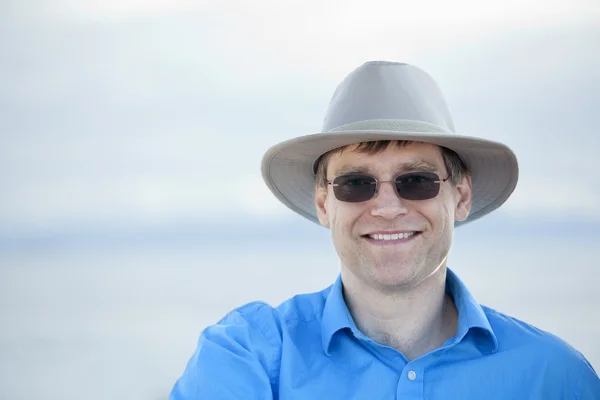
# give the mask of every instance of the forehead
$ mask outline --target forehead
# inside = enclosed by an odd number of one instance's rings
[[[443,159],[441,149],[439,146],[427,143],[415,142],[411,142],[403,146],[399,146],[394,143],[392,143],[382,151],[375,154],[370,153],[366,151],[357,149],[358,145],[351,145],[339,152],[332,154],[328,164],[328,169],[334,172],[341,169],[348,169],[356,166],[362,170],[382,171],[387,170],[412,169],[420,169],[439,170],[444,169]]]

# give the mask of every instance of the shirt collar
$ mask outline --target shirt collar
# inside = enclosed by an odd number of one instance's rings
[[[345,328],[355,329],[357,330],[352,317],[343,298],[341,273],[332,286],[327,297],[323,312],[321,329],[323,349],[326,355],[330,356],[329,349],[332,339],[336,332]]]
[[[453,296],[459,316],[457,334],[454,339],[454,343],[461,342],[471,330],[478,330],[484,333],[486,340],[474,343],[485,352],[497,352],[498,344],[497,338],[482,308],[455,273],[447,268],[446,291]],[[357,334],[358,330],[347,307],[343,297],[341,273],[332,286],[327,296],[323,312],[321,330],[323,351],[329,356],[329,349],[334,335],[340,330],[348,328]]]
[[[465,285],[453,271],[448,268],[446,282],[446,292],[452,295],[457,309],[459,319],[457,332],[454,343],[461,342],[470,331],[477,331],[483,333],[483,336],[475,336],[481,340],[473,342],[482,351],[486,353],[495,353],[498,349],[498,340],[481,305],[474,298]]]

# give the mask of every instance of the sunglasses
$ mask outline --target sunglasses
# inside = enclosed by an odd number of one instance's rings
[[[437,174],[430,172],[412,172],[399,175],[392,181],[379,181],[375,178],[367,175],[357,174],[349,174],[336,177],[332,182],[328,181],[327,183],[332,186],[336,198],[341,201],[346,202],[362,202],[370,200],[377,194],[380,184],[386,182],[394,183],[395,190],[399,197],[407,200],[426,200],[436,197],[439,193],[440,187],[440,183],[446,182],[451,176],[441,180]]]

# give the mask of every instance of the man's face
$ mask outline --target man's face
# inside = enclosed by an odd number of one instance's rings
[[[465,177],[456,186],[449,180],[440,184],[440,192],[436,197],[426,200],[404,200],[396,194],[393,183],[381,183],[377,194],[370,200],[357,203],[342,202],[336,198],[330,184],[327,188],[317,187],[315,199],[320,223],[331,230],[333,243],[341,260],[343,274],[350,273],[363,282],[373,287],[390,289],[415,286],[433,273],[445,260],[452,242],[454,220],[461,221],[467,218],[471,205],[471,177]],[[445,167],[440,147],[434,145],[414,142],[402,148],[393,143],[381,153],[373,155],[355,151],[355,146],[348,147],[340,154],[335,154],[330,158],[327,170],[327,180],[331,181],[337,176],[351,172],[365,173],[381,181],[393,181],[400,173],[432,170],[443,180],[450,174]],[[407,238],[385,241],[369,235],[388,234],[394,233],[413,234]]]

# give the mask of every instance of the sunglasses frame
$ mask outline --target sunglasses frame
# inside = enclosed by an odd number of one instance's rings
[[[397,182],[398,178],[409,175],[434,175],[438,178],[429,182],[440,184],[449,180],[453,176],[450,174],[446,179],[440,179],[439,175],[433,172],[423,171],[413,171],[396,175],[393,180],[381,181],[374,177],[367,174],[358,173],[354,174],[346,174],[335,177],[332,181],[326,181],[328,185],[335,187],[342,186],[333,182],[340,177],[352,176],[369,178],[374,181],[369,183],[375,185],[375,190],[370,198],[358,201],[353,201],[343,200],[338,197],[334,188],[334,196],[340,201],[345,202],[356,203],[365,202],[371,200],[377,196],[381,183],[392,183],[397,196],[405,200],[416,201],[428,200],[437,197],[439,194],[440,185],[438,185],[438,190],[435,196],[421,199],[407,199],[399,194]]]

